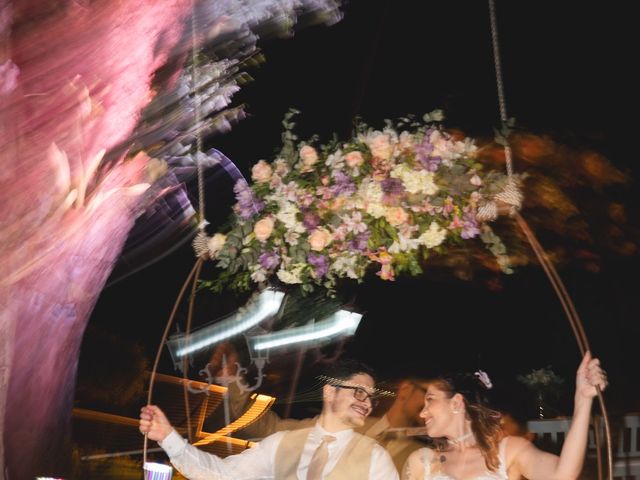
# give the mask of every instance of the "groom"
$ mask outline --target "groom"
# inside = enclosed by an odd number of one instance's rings
[[[323,387],[323,409],[316,423],[311,428],[278,432],[267,437],[254,447],[239,454],[222,459],[191,446],[173,428],[162,411],[156,406],[143,406],[140,417],[140,431],[159,443],[177,469],[187,478],[208,478],[241,480],[260,479],[289,480],[362,480],[398,480],[398,473],[388,453],[373,440],[353,431],[363,426],[372,409],[372,398],[376,392],[373,372],[364,364],[351,360],[340,360],[331,365],[323,378],[329,379]]]
[[[429,381],[425,377],[407,376],[396,383],[394,400],[387,408],[379,410],[382,415],[378,417],[369,414],[363,426],[353,428],[357,432],[374,439],[388,451],[398,471],[401,471],[408,457],[413,451],[431,445],[425,437],[406,436],[406,433],[419,427],[424,428],[424,420],[419,416],[424,406],[424,398]],[[241,391],[236,382],[238,353],[230,342],[219,346],[214,352],[204,371],[209,375],[209,381],[228,386],[228,395],[231,418],[238,418],[248,410],[253,402],[250,391]],[[301,419],[279,417],[273,410],[269,410],[236,434],[236,438],[251,439],[260,439],[279,431],[301,429],[311,427],[318,421],[318,416]],[[223,365],[222,357],[227,356],[227,361]],[[216,423],[212,430],[219,428]]]

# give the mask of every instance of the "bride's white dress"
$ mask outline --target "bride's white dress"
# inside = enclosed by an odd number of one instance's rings
[[[434,450],[427,448],[420,449],[422,461],[424,468],[424,475],[423,480],[457,480],[456,478],[439,472],[432,472],[432,467]],[[505,449],[506,441],[504,440],[500,443],[499,450],[499,466],[496,472],[487,471],[487,472],[474,478],[473,480],[508,480],[508,476],[506,468],[505,453]]]

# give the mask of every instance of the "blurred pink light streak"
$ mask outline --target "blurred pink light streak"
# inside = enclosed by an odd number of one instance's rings
[[[0,455],[5,458],[11,478],[33,478],[34,474],[52,474],[61,460],[73,396],[78,354],[87,319],[122,247],[135,218],[140,194],[146,190],[146,155],[112,159],[108,168],[100,168],[105,152],[125,141],[139,121],[140,111],[152,98],[151,83],[154,72],[164,64],[179,41],[190,6],[190,0],[143,1],[139,0],[108,1],[102,0],[90,2],[57,2],[55,10],[36,1],[17,1],[1,7],[2,40],[10,40],[0,51],[1,104],[0,113],[0,270],[3,274],[0,283],[0,425],[3,431],[4,452],[0,441]]]

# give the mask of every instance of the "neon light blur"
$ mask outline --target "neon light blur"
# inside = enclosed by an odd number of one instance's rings
[[[282,303],[284,296],[283,292],[268,289],[260,293],[254,305],[249,306],[249,312],[238,313],[235,317],[204,328],[188,336],[182,336],[176,339],[169,340],[168,345],[171,350],[178,346],[175,355],[179,358],[195,352],[242,333],[277,313]]]
[[[311,325],[307,325],[290,329],[284,331],[252,337],[250,341],[253,345],[253,349],[257,351],[271,349],[293,344],[308,343],[321,340],[325,341],[339,337],[351,335],[355,334],[360,322],[362,315],[357,313],[344,310],[340,310],[326,319]]]

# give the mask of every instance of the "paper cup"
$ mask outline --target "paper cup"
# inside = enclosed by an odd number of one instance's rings
[[[172,467],[168,465],[156,463],[148,462],[144,464],[144,480],[171,480],[172,476]]]

